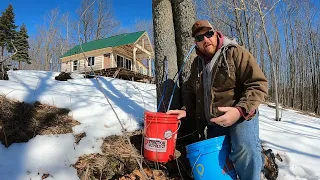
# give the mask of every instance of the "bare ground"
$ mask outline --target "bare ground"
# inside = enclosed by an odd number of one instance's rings
[[[81,180],[109,179],[130,180],[146,179],[139,167],[136,158],[143,163],[143,170],[149,179],[160,180],[175,180],[182,179],[178,169],[179,169],[186,180],[191,178],[187,172],[191,172],[188,162],[185,156],[180,156],[178,160],[164,164],[149,162],[143,159],[142,153],[142,131],[140,130],[129,134],[131,142],[133,146],[129,145],[124,136],[110,136],[104,139],[104,142],[101,148],[102,154],[91,154],[81,156],[73,166],[77,169],[78,175]],[[7,147],[14,143],[28,142],[29,140],[38,135],[48,135],[72,133],[72,127],[81,123],[72,119],[68,114],[70,110],[47,105],[36,102],[31,104],[17,101],[10,100],[0,95],[0,141]],[[75,143],[78,144],[86,133],[75,134]],[[43,174],[42,179],[48,178],[51,174]],[[178,168],[177,163],[180,164]]]
[[[13,143],[27,142],[31,139],[37,135],[61,134],[72,133],[72,127],[81,123],[72,119],[68,114],[70,110],[47,105],[36,102],[32,104],[17,101],[13,101],[5,98],[4,96],[0,96],[0,139],[1,143],[8,147]]]
[[[87,180],[85,179],[95,180],[104,179],[135,180],[146,179],[145,175],[143,174],[136,161],[136,156],[142,163],[144,172],[148,177],[148,179],[161,180],[177,180],[182,179],[181,174],[186,179],[192,179],[187,172],[191,172],[190,168],[186,162],[187,160],[184,156],[180,156],[178,160],[169,162],[165,164],[144,161],[141,154],[142,131],[140,130],[129,134],[131,142],[133,146],[132,148],[123,136],[110,136],[104,139],[104,142],[101,148],[103,153],[101,154],[95,154],[85,155],[79,158],[78,162],[74,166],[77,170],[79,176],[81,180]],[[180,168],[182,174],[178,173]],[[177,166],[177,163],[179,163],[179,169]]]

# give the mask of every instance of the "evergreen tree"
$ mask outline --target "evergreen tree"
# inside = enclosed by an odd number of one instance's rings
[[[12,60],[18,61],[19,65],[19,69],[21,69],[21,62],[25,62],[29,64],[31,64],[30,59],[28,52],[29,48],[28,38],[27,31],[25,24],[24,24],[20,27],[20,31],[16,33],[14,44],[16,47],[18,51],[12,58]]]
[[[4,53],[4,49],[6,48],[8,52],[13,52],[14,48],[12,47],[11,40],[14,40],[15,35],[16,31],[14,30],[18,27],[15,24],[14,20],[15,16],[14,14],[12,5],[10,4],[6,10],[2,14],[0,17],[0,40],[1,54],[3,58]]]

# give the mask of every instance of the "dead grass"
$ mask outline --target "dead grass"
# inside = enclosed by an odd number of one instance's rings
[[[101,147],[102,153],[98,153],[81,156],[74,166],[77,170],[79,178],[83,180],[117,179],[122,180],[140,180],[145,178],[140,170],[136,161],[136,157],[143,161],[144,171],[147,175],[148,179],[161,180],[176,180],[181,179],[177,168],[176,161],[172,161],[165,164],[158,164],[144,160],[141,152],[142,138],[142,131],[140,130],[129,134],[133,149],[123,136],[110,136],[105,138]],[[6,99],[4,96],[0,96],[0,141],[7,147],[13,143],[26,142],[37,135],[58,134],[72,133],[72,127],[79,124],[79,123],[68,116],[69,110],[46,105],[37,102],[30,104]],[[188,162],[184,155],[179,158],[181,170],[188,169]],[[75,134],[75,143],[78,144],[86,133]],[[42,179],[46,179],[52,175],[43,173]],[[184,176],[184,179],[188,180],[189,178]]]
[[[125,174],[128,174],[135,170],[138,166],[136,162],[134,157],[136,153],[133,153],[131,148],[125,140],[123,136],[117,136],[113,135],[104,139],[104,142],[101,148],[103,154],[97,154],[99,153],[94,154],[86,155],[81,156],[78,161],[74,166],[77,169],[79,177],[83,180],[88,179],[111,179],[115,177],[120,177]]]
[[[37,135],[61,134],[72,133],[72,127],[81,123],[72,119],[68,114],[70,110],[47,105],[36,102],[32,104],[17,101],[7,100],[4,96],[0,96],[0,139],[3,144],[7,147],[14,143],[27,142],[31,139]]]
[[[93,154],[81,156],[77,162],[74,166],[77,170],[79,176],[81,180],[98,180],[102,179],[133,180],[137,180],[146,179],[142,173],[139,169],[139,167],[135,159],[137,155],[139,159],[143,160],[141,153],[142,131],[140,130],[130,134],[130,140],[135,149],[132,149],[123,136],[115,136],[115,135],[105,138],[103,144],[101,148],[103,153],[101,154]],[[160,180],[176,180],[181,179],[177,171],[176,161],[172,161],[166,164],[157,164],[152,162],[148,162],[144,160],[143,163],[145,173],[146,173],[149,179]],[[184,166],[181,163],[180,166]]]

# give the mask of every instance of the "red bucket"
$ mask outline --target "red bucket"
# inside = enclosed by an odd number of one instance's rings
[[[174,155],[177,136],[177,132],[179,128],[180,120],[177,119],[177,115],[168,115],[164,113],[156,112],[145,112],[144,125],[144,158],[151,161],[160,162],[167,162],[174,159]]]

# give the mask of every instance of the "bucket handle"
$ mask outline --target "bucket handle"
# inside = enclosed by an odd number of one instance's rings
[[[192,171],[192,176],[193,176],[193,172],[196,165],[199,159],[202,154],[202,151],[201,151],[196,160],[194,164],[193,165],[192,169],[191,173]],[[193,178],[194,177],[192,177],[192,178]]]
[[[181,126],[181,122],[179,119],[178,125],[179,123],[177,130],[171,134],[170,135],[169,134],[167,138],[165,133],[164,138],[165,139],[167,140],[170,139],[177,133]]]
[[[178,127],[176,131],[175,131],[169,135],[167,135],[169,137],[166,137],[166,135],[164,135],[164,138],[160,139],[163,140],[169,140],[170,139],[177,133],[181,126],[181,122],[179,119],[178,126]],[[145,133],[144,136],[148,138]],[[149,126],[148,124],[147,127]]]

